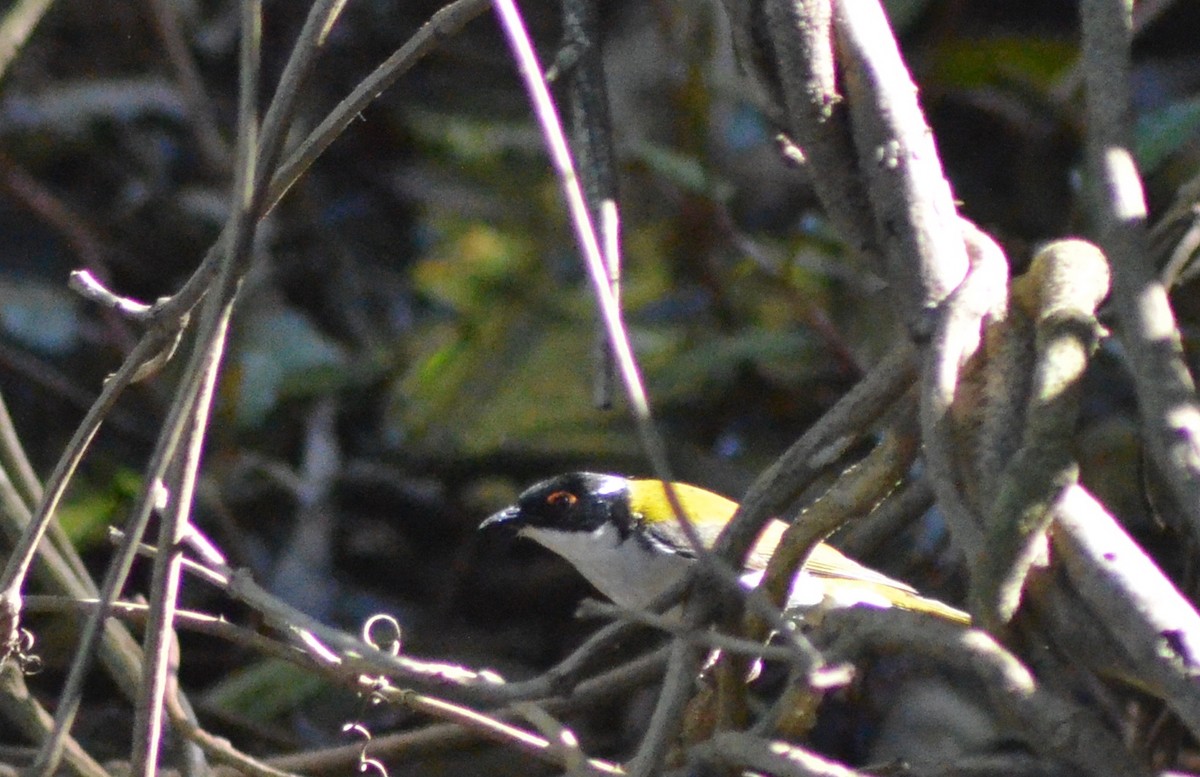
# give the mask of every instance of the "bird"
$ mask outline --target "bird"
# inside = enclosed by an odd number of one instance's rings
[[[542,480],[522,492],[514,504],[493,514],[480,524],[480,531],[504,528],[541,545],[565,559],[601,593],[618,606],[632,610],[644,610],[685,576],[697,558],[675,515],[664,481],[590,472],[571,472]],[[956,608],[920,595],[913,587],[856,562],[826,543],[818,543],[793,582],[787,604],[788,611],[825,610],[851,606],[892,607],[933,615],[958,624],[969,625],[970,616]],[[672,483],[675,496],[705,546],[709,548],[739,507],[736,502],[704,488],[684,483]],[[766,565],[788,524],[773,519],[753,548],[741,578],[742,584],[752,588],[761,581]]]

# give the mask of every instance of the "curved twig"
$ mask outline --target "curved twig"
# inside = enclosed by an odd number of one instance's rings
[[[1130,91],[1131,5],[1120,0],[1086,0],[1081,7],[1086,98],[1088,162],[1100,229],[1099,242],[1113,266],[1113,302],[1121,323],[1120,333],[1133,373],[1147,446],[1188,521],[1194,537],[1200,537],[1200,407],[1197,403],[1195,383],[1184,362],[1180,334],[1163,284],[1155,277],[1148,255],[1145,197],[1133,153]]]

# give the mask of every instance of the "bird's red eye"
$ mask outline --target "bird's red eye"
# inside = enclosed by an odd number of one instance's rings
[[[569,507],[573,505],[578,501],[578,497],[574,493],[564,490],[560,490],[549,494],[546,498],[546,504],[558,507]]]

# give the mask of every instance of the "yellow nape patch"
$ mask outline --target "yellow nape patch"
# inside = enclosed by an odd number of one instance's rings
[[[701,488],[687,484],[675,483],[673,489],[679,502],[684,509],[690,521],[699,524],[725,523],[731,518],[738,506],[736,502]],[[631,480],[629,487],[629,504],[632,512],[641,516],[647,524],[675,521],[675,513],[668,498],[665,484],[659,480]]]

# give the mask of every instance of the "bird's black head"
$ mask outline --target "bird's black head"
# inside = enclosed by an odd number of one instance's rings
[[[628,494],[629,481],[621,476],[581,472],[560,475],[537,483],[522,493],[515,504],[491,516],[480,525],[481,530],[492,526],[507,526],[518,531],[525,527],[587,532],[592,531],[612,520],[623,536],[627,533],[631,523]]]

